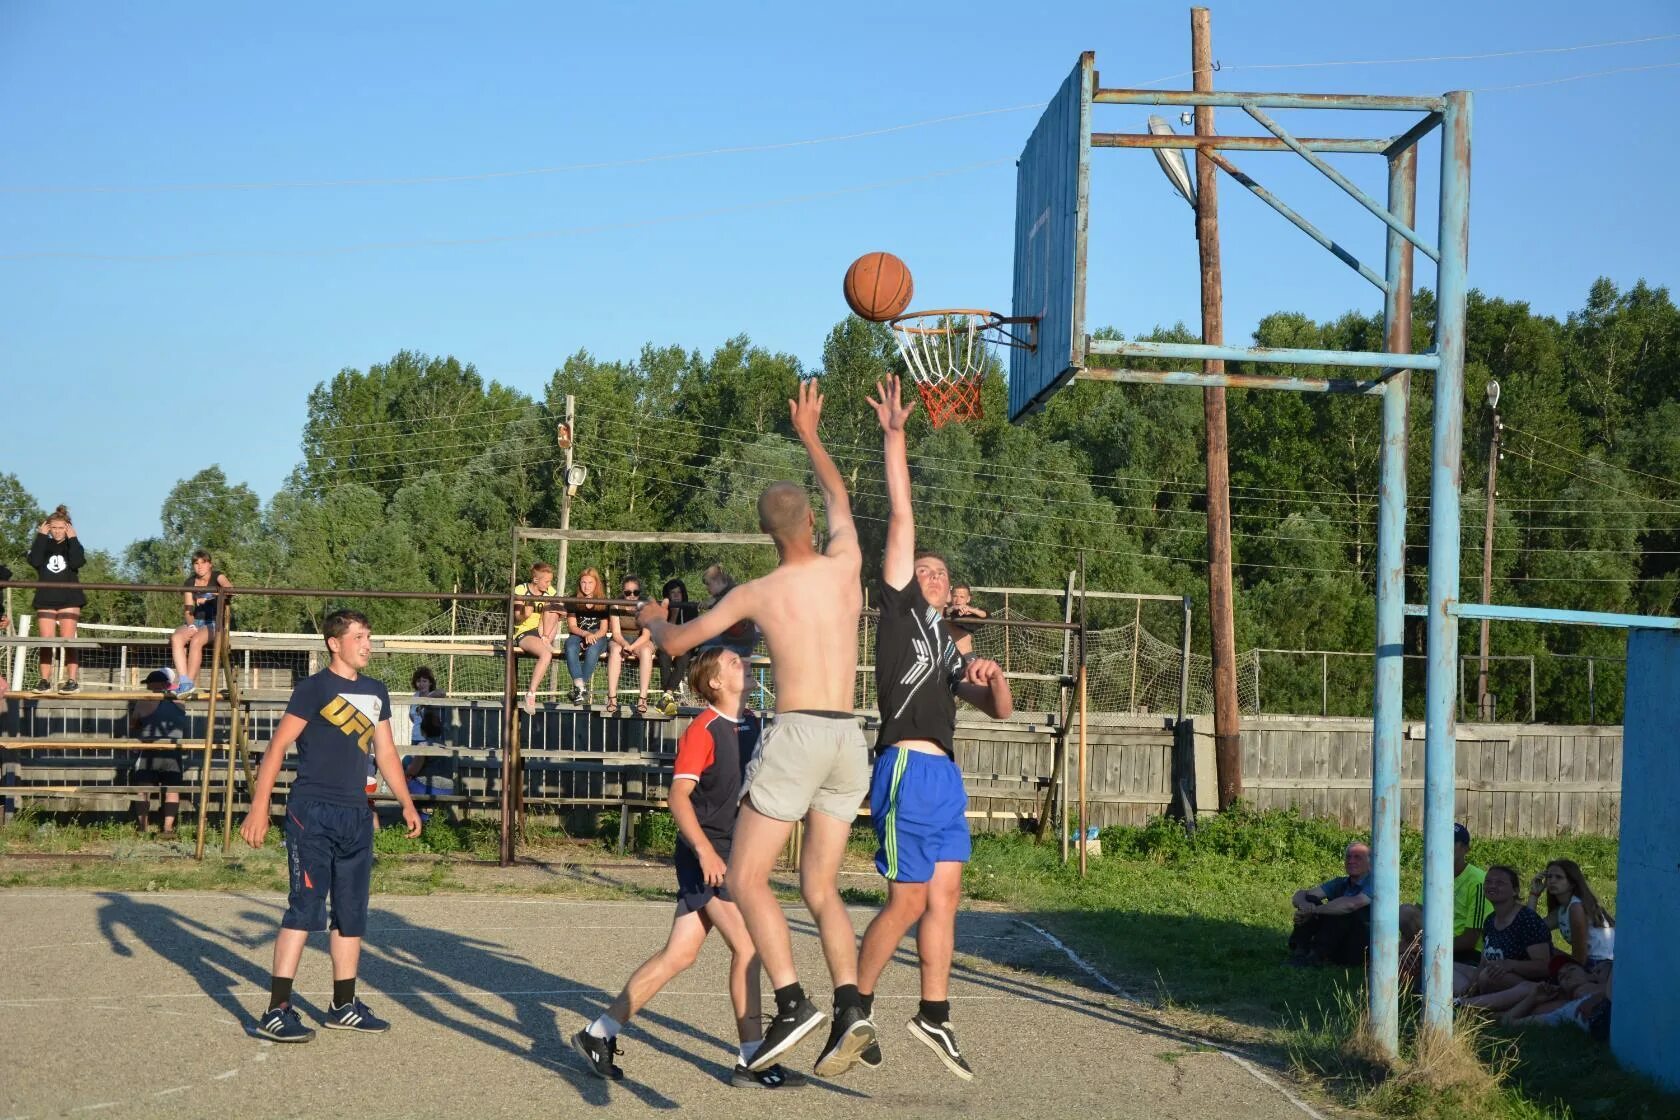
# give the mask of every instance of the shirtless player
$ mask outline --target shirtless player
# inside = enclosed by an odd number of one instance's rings
[[[748,618],[762,630],[773,666],[777,713],[746,773],[726,881],[775,989],[776,1015],[749,1066],[756,1071],[774,1064],[825,1019],[798,982],[786,918],[768,880],[796,822],[806,825],[800,872],[801,893],[816,923],[834,988],[834,1027],[814,1070],[824,1076],[849,1068],[875,1041],[875,1029],[863,1009],[857,986],[857,939],[837,887],[837,876],[851,827],[870,782],[869,752],[852,710],[858,657],[857,628],[862,606],[860,548],[843,479],[817,435],[823,399],[815,380],[805,380],[790,407],[792,423],[808,453],[824,499],[828,544],[822,553],[813,546],[815,519],[803,487],[785,481],[771,484],[757,502],[761,528],[773,537],[781,562],[770,574],[731,589],[712,610],[681,626],[668,623],[664,604],[648,604],[639,614],[658,647],[678,656]]]

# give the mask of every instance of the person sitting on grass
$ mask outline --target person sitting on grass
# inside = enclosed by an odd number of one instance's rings
[[[1544,872],[1532,881],[1527,903],[1528,907],[1535,910],[1542,890],[1546,896],[1546,913],[1543,919],[1548,927],[1559,931],[1569,946],[1569,956],[1590,973],[1609,967],[1614,955],[1614,918],[1599,902],[1589,886],[1579,865],[1574,860],[1558,859],[1548,864]]]
[[[1524,980],[1538,980],[1546,977],[1552,950],[1550,933],[1542,919],[1520,901],[1520,874],[1506,865],[1492,865],[1487,871],[1483,889],[1494,910],[1485,921],[1483,931],[1484,945],[1479,966],[1455,965],[1454,990],[1470,996],[1502,991]]]
[[[1609,1011],[1609,971],[1591,975],[1568,956],[1557,954],[1548,961],[1546,981],[1522,981],[1502,991],[1463,998],[1460,1005],[1501,1013],[1501,1021],[1508,1026],[1543,1026],[1572,1025],[1589,1032],[1594,1031],[1594,1020]]]
[[[1293,897],[1294,925],[1288,944],[1292,953],[1287,963],[1297,968],[1323,964],[1352,967],[1362,964],[1370,939],[1370,892],[1371,850],[1367,844],[1352,842],[1344,849],[1344,874],[1315,887],[1296,891]]]
[[[1483,924],[1493,908],[1486,898],[1484,887],[1486,870],[1469,862],[1471,838],[1468,828],[1463,823],[1454,823],[1453,961],[1473,969],[1479,964]],[[1417,980],[1421,957],[1422,909],[1420,905],[1404,904],[1398,909],[1402,948],[1401,959],[1402,975],[1415,984]]]

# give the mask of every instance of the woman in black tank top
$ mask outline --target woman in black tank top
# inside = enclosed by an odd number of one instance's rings
[[[226,576],[215,568],[210,553],[202,549],[194,552],[191,563],[192,575],[185,581],[183,599],[184,623],[173,632],[170,639],[175,680],[169,691],[181,697],[190,696],[196,688],[195,679],[200,670],[205,648],[214,640],[217,615],[217,597],[209,589],[230,586]]]

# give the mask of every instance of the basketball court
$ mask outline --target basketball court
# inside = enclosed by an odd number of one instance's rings
[[[265,1005],[272,940],[285,900],[265,894],[12,891],[0,895],[5,994],[0,1000],[0,1117],[110,1115],[201,1117],[582,1115],[605,1107],[628,1116],[681,1108],[742,1117],[867,1116],[1039,1116],[1052,1104],[1055,1116],[1201,1118],[1216,1111],[1264,1120],[1296,1120],[1311,1113],[1267,1074],[1155,1021],[1148,1012],[1101,988],[1061,947],[1011,914],[965,911],[959,917],[952,1015],[978,1077],[968,1085],[956,1079],[901,1025],[916,1009],[916,972],[908,943],[883,978],[876,1007],[887,1064],[792,1092],[731,1088],[726,1077],[735,1047],[725,988],[727,952],[716,943],[633,1023],[621,1040],[626,1079],[611,1084],[586,1073],[565,1038],[601,1009],[635,966],[664,941],[671,907],[660,902],[592,902],[498,895],[375,896],[359,991],[394,1027],[382,1036],[323,1031],[307,1045],[276,1045],[248,1035],[252,1011]],[[325,1005],[330,973],[323,936],[313,937],[300,971],[297,1001],[311,1024]],[[790,907],[798,967],[813,978],[825,972],[807,914]],[[807,1071],[819,1048],[814,1042],[796,1049],[796,1067]],[[872,912],[853,913],[860,933]]]

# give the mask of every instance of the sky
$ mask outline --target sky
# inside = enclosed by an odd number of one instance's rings
[[[87,544],[115,551],[156,532],[170,486],[214,463],[267,499],[297,463],[308,391],[344,367],[364,369],[405,349],[471,361],[483,375],[535,395],[571,353],[630,360],[648,342],[706,351],[739,334],[816,367],[826,334],[845,313],[839,286],[849,260],[885,248],[910,264],[919,306],[1009,305],[1016,159],[1045,102],[1088,48],[1106,86],[1189,87],[1189,5],[1178,3],[739,4],[361,3],[12,3],[0,9],[0,461],[46,507],[67,502]],[[1400,8],[1247,0],[1212,6],[1216,85],[1225,89],[1429,94],[1475,89],[1470,275],[1473,286],[1559,316],[1579,307],[1595,277],[1672,285],[1680,236],[1667,204],[1680,162],[1676,149],[1590,142],[1615,130],[1648,137],[1652,108],[1680,104],[1680,6],[1539,1],[1520,6],[1422,0]],[[1197,317],[1197,259],[1191,214],[1145,152],[1104,150],[1093,154],[1088,325],[1137,333]],[[1375,290],[1227,179],[1220,186],[1227,339],[1244,340],[1264,314],[1287,309],[1320,318],[1381,308]],[[1236,163],[1381,269],[1383,234],[1378,222],[1291,154],[1233,153]],[[1279,114],[1297,134],[1392,135],[1410,123],[1384,114]],[[1098,106],[1098,131],[1143,131],[1147,109]],[[1336,164],[1380,196],[1386,183],[1381,160],[1339,156]],[[1436,162],[1425,148],[1419,226],[1432,229]],[[1225,109],[1221,131],[1258,130]]]

